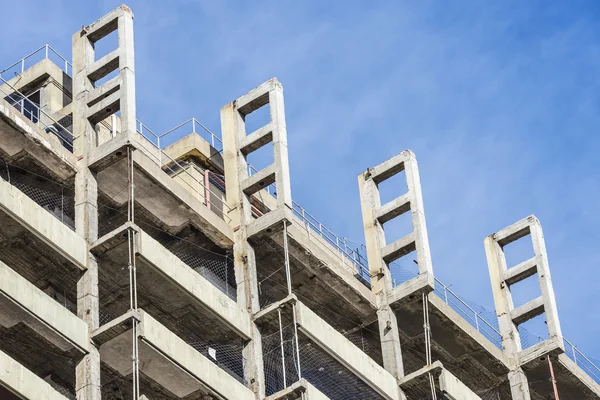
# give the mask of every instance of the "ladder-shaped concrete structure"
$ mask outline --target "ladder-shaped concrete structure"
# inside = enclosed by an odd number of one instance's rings
[[[547,254],[541,224],[535,216],[531,215],[487,237],[484,242],[497,315],[505,353],[511,369],[509,376],[513,398],[527,400],[531,398],[527,379],[522,367],[541,358],[543,359],[549,355],[564,352],[564,346],[549,267]],[[545,314],[548,333],[547,339],[525,350],[522,345],[518,326],[541,314]],[[538,278],[541,291],[541,296],[515,308],[510,287],[534,275]],[[524,237],[531,237],[534,256],[514,266],[507,266],[504,247]]]

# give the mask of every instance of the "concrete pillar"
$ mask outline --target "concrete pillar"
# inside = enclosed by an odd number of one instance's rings
[[[413,153],[407,150],[374,168],[369,169],[358,177],[366,244],[371,280],[371,287],[378,300],[378,317],[384,365],[386,369],[398,379],[404,376],[404,372],[398,326],[395,314],[390,307],[388,299],[393,290],[389,264],[414,250],[417,255],[419,274],[432,274],[432,266],[424,212],[420,181],[416,159]],[[378,184],[405,170],[408,192],[382,206]],[[406,236],[388,245],[385,237],[384,224],[410,210],[413,232]]]
[[[504,352],[511,370],[509,377],[513,399],[524,400],[530,399],[527,378],[522,368],[524,352],[518,330],[519,325],[537,316],[545,313],[549,337],[546,341],[540,344],[553,343],[559,347],[564,346],[562,336],[551,279],[543,234],[540,222],[532,215],[485,238],[484,243],[496,309]],[[515,309],[510,286],[536,274],[538,277],[542,296]],[[534,254],[532,258],[509,268],[507,264],[503,247],[526,236],[531,237]],[[536,358],[543,358],[549,351],[554,350],[556,346],[547,346],[536,351]]]
[[[75,223],[77,233],[86,239],[89,246],[98,239],[98,212],[97,199],[98,195],[96,178],[88,166],[88,159],[97,142],[95,126],[99,121],[121,110],[123,125],[135,132],[135,94],[133,72],[133,39],[132,12],[125,6],[121,6],[94,23],[75,33],[72,40],[73,50],[73,117],[74,153],[78,158],[78,170],[75,181]],[[78,316],[88,323],[90,331],[97,329],[99,324],[98,266],[94,255],[89,251],[86,271],[78,283]],[[92,344],[90,351],[76,366],[76,394],[78,400],[97,400],[101,399],[100,360],[98,349]],[[100,60],[95,61],[94,43],[117,29],[119,30],[119,48]],[[118,68],[120,72],[118,77],[96,88],[95,82]],[[115,55],[118,56],[118,65],[113,60]],[[91,107],[87,105],[95,102]]]
[[[247,165],[244,158],[239,156],[238,143],[238,131],[244,127],[242,117],[233,102],[221,108],[221,116],[223,148],[227,202],[230,209],[229,216],[235,231],[234,256],[234,266],[238,291],[237,298],[245,307],[251,316],[260,310],[255,254],[251,245],[248,241],[246,227],[252,218],[250,204],[240,187],[239,182],[247,177]],[[251,334],[251,339],[245,346],[243,352],[244,362],[244,377],[249,388],[253,390],[258,400],[265,397],[265,384],[261,337],[259,330],[253,322]]]
[[[242,200],[265,188],[272,183],[276,183],[277,199],[277,205],[292,208],[292,203],[287,144],[287,132],[286,128],[282,85],[274,77],[272,79],[266,82],[236,100],[232,105],[235,123],[236,147],[230,150],[236,152],[239,175],[238,179],[244,195]],[[273,143],[274,163],[249,177],[247,160],[248,155],[269,143]],[[250,133],[246,132],[245,117],[251,113],[266,105],[270,106],[270,123]]]

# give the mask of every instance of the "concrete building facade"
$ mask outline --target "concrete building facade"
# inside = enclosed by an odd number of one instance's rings
[[[73,61],[62,58],[47,44],[36,53],[43,59],[30,65],[31,54],[0,73],[0,399],[155,400],[159,399],[380,400],[420,399],[485,400],[600,399],[600,370],[562,336],[541,224],[533,215],[494,233],[484,240],[496,310],[485,315],[435,278],[416,155],[409,149],[357,176],[366,245],[355,244],[336,235],[292,199],[283,86],[273,78],[221,108],[221,135],[214,134],[195,119],[159,135],[137,120],[133,12],[123,5],[72,35]],[[526,279],[538,279],[541,295],[522,305],[514,305],[510,287]],[[518,240],[531,240],[534,256],[516,265],[507,265],[504,247]],[[382,202],[379,186],[394,176],[404,177],[408,190],[389,202]],[[547,336],[532,343],[521,326],[538,316],[546,319]],[[386,225],[399,218],[410,218],[411,232],[398,239],[386,234]],[[118,46],[102,58],[95,55],[95,43],[116,31]],[[248,115],[268,107],[269,121],[257,130],[246,129]],[[258,171],[248,162],[253,153],[272,149],[272,163]],[[398,261],[407,259],[417,270],[406,270]]]

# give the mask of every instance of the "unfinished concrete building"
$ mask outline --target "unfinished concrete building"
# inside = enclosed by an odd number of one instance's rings
[[[221,135],[215,135],[194,119],[164,134],[156,134],[137,119],[132,11],[124,5],[73,34],[73,62],[67,61],[47,45],[4,70],[0,79],[0,399],[64,400],[185,399],[273,400],[422,399],[487,400],[600,399],[600,370],[562,336],[540,222],[532,215],[484,239],[496,309],[486,313],[453,292],[434,277],[435,265],[431,259],[417,161],[412,151],[405,151],[358,176],[366,245],[354,244],[334,234],[292,199],[283,90],[274,78],[221,108]],[[539,280],[541,296],[519,306],[512,300],[510,286],[527,278]],[[535,256],[516,265],[507,265],[503,248],[516,240],[531,240]],[[396,175],[405,176],[408,191],[382,204],[378,185]],[[521,325],[540,314],[546,318],[548,334],[543,340],[527,340]],[[411,218],[412,232],[401,238],[385,236],[386,224],[402,216]],[[119,46],[101,58],[95,55],[95,42],[116,31]],[[247,162],[254,152],[272,148],[273,163],[257,171]],[[256,130],[246,129],[247,115],[267,107],[270,122]],[[408,256],[419,271],[405,270],[397,261]]]

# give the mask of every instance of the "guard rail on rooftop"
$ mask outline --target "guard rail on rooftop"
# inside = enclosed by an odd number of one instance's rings
[[[27,69],[44,59],[49,59],[58,65],[62,65],[61,67],[66,74],[70,76],[72,73],[73,68],[71,63],[64,57],[48,44],[43,45],[43,46],[7,67],[0,71],[0,78],[8,76],[8,79],[12,79],[13,77],[23,73]]]

